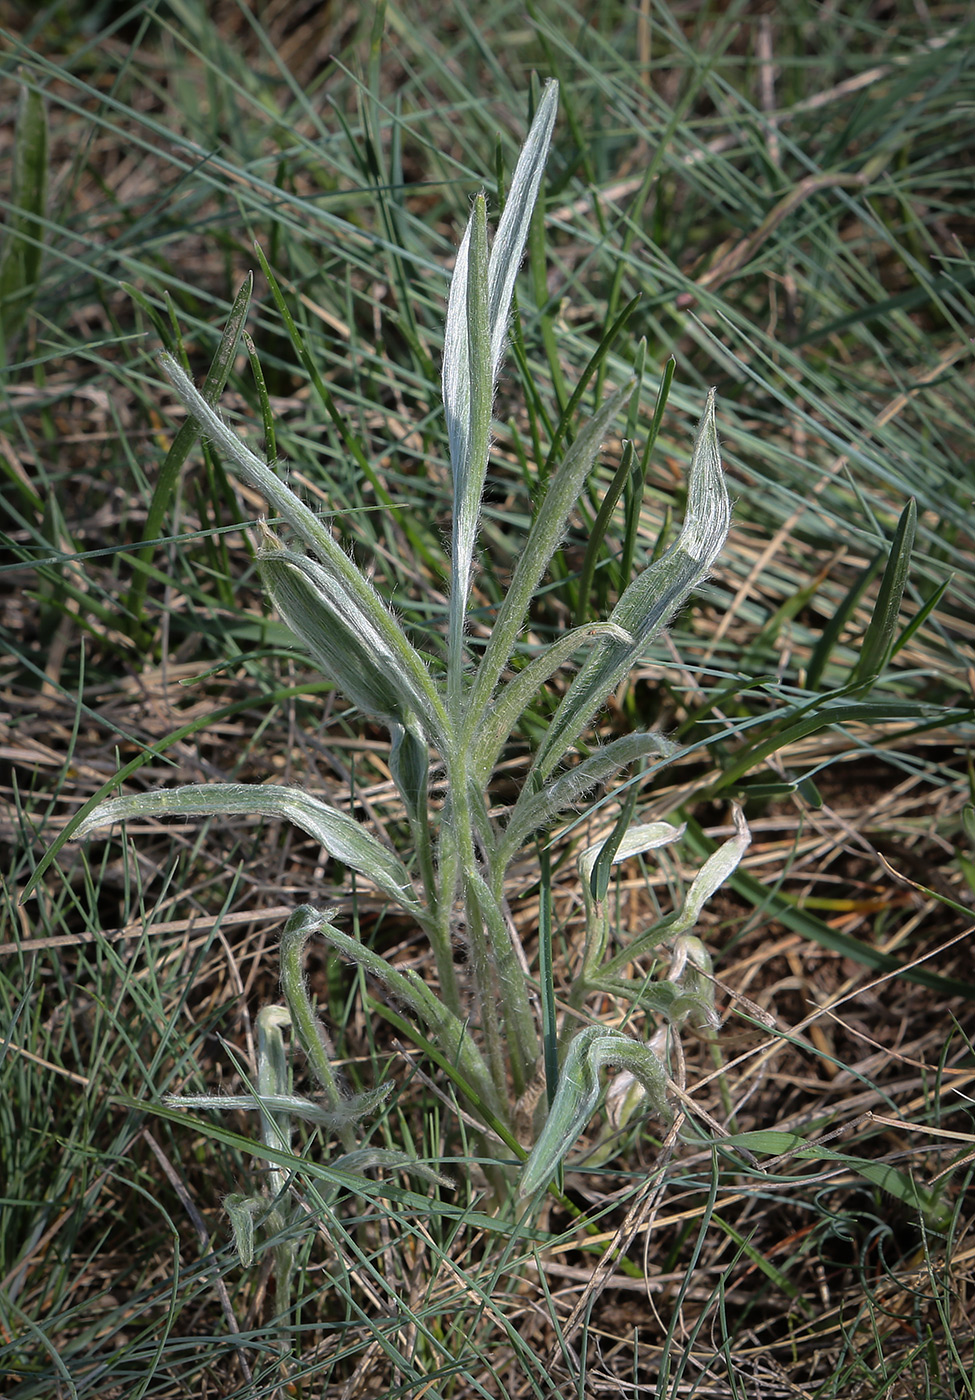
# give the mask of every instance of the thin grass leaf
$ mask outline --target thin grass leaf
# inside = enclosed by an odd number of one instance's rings
[[[630,582],[640,525],[641,508],[652,455],[659,433],[676,369],[676,361],[672,355],[665,365],[663,377],[656,397],[653,415],[640,462],[634,469],[626,489],[624,538],[619,562],[618,589],[622,594]],[[669,529],[670,507],[668,503],[666,510],[662,534]],[[653,559],[659,557],[655,549]]]
[[[861,643],[859,660],[850,679],[850,683],[854,690],[868,690],[884,669],[891,654],[904,590],[909,572],[917,525],[917,504],[912,496],[902,512],[892,542],[873,614]]]
[[[832,616],[824,626],[806,668],[806,687],[811,691],[818,690],[826,667],[844,629],[855,611],[857,605],[879,570],[884,556],[879,552],[870,563],[853,582],[841,600],[835,605]]]
[[[8,358],[12,346],[25,322],[37,290],[42,260],[44,232],[43,221],[47,210],[49,177],[48,149],[49,145],[47,114],[43,96],[38,89],[22,84],[20,93],[13,143],[13,167],[10,180],[10,205],[0,258],[0,354]]]

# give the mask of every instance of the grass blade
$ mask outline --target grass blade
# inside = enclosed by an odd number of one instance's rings
[[[874,612],[861,644],[860,657],[851,677],[850,683],[855,693],[868,691],[888,662],[893,647],[899,612],[909,571],[917,524],[917,506],[913,496],[908,502],[899,519],[882,579]]]

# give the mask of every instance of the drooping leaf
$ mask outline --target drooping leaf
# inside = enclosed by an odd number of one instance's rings
[[[597,1107],[601,1093],[599,1071],[609,1065],[629,1070],[644,1088],[651,1110],[663,1116],[667,1114],[667,1077],[663,1066],[649,1045],[638,1042],[620,1032],[601,1025],[593,1025],[581,1030],[570,1044],[560,1075],[557,1093],[538,1139],[523,1169],[519,1183],[519,1194],[525,1198],[547,1184],[585,1127]]]
[[[408,872],[402,862],[352,818],[299,789],[287,786],[215,783],[152,791],[115,798],[98,805],[76,828],[73,839],[80,840],[98,828],[133,819],[178,816],[200,818],[231,815],[249,815],[288,820],[318,842],[336,860],[363,875],[423,923],[427,914],[416,898]]]
[[[335,540],[326,524],[287,487],[260,457],[249,449],[223,421],[171,356],[163,355],[160,360],[175,390],[204,433],[222,451],[235,475],[262,494],[273,512],[285,520],[302,542],[315,553],[335,583],[355,604],[357,615],[367,619],[389,653],[397,657],[402,672],[409,677],[412,688],[424,697],[420,713],[428,733],[441,752],[448,746],[449,723],[440,698],[423,662],[371,584]]]

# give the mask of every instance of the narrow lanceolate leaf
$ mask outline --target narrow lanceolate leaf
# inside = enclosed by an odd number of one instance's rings
[[[490,448],[490,428],[494,381],[490,355],[490,329],[488,313],[488,267],[486,206],[484,196],[478,195],[464,241],[466,287],[455,295],[456,275],[451,289],[444,363],[444,398],[447,405],[453,479],[453,512],[448,663],[448,708],[459,706],[464,626],[474,545],[477,533],[481,498]],[[462,328],[457,324],[459,296],[466,320]],[[452,399],[459,389],[463,394],[463,403]]]
[[[264,585],[275,608],[324,673],[363,712],[412,729],[425,707],[427,695],[404,664],[401,655],[390,646],[388,637],[359,606],[358,600],[328,568],[307,557],[280,547],[268,531],[269,547],[260,552],[258,563]]]
[[[604,903],[612,866],[633,856],[673,843],[680,838],[685,829],[666,822],[630,825],[618,836],[616,830],[605,840],[590,847],[582,853],[577,862],[585,907],[586,934],[582,964],[577,984],[582,990],[591,985],[598,972],[609,940],[610,926],[609,912]],[[626,815],[625,807],[621,817]]]
[[[297,1095],[170,1095],[163,1098],[165,1106],[185,1109],[262,1111],[268,1114],[287,1114],[330,1131],[353,1124],[381,1107],[393,1089],[392,1081],[388,1081],[378,1088],[342,1101],[334,1109]]]
[[[686,823],[677,828],[669,822],[660,821],[651,823],[629,826],[623,834],[612,856],[612,864],[619,864],[631,858],[676,842],[683,835]],[[603,854],[606,843],[600,842],[586,849],[580,856],[577,863],[584,894],[589,898],[597,898],[592,886],[592,879],[598,860]]]
[[[611,622],[589,624],[573,629],[548,646],[499,691],[480,719],[472,749],[476,776],[485,784],[491,774],[499,752],[513,731],[519,719],[543,685],[585,645],[598,646],[601,639],[610,638],[625,645],[633,641],[628,634]]]
[[[349,599],[354,600],[357,613],[368,619],[375,632],[382,637],[387,651],[398,658],[400,666],[424,701],[420,714],[435,745],[443,752],[448,743],[448,726],[445,711],[425,665],[387,609],[379,595],[332,536],[326,524],[287,487],[261,458],[249,449],[224,422],[172,357],[163,353],[161,363],[179,397],[204,433],[220,450],[234,474],[263,495],[273,513],[283,518],[306,546],[312,550]]]
[[[528,235],[557,112],[558,82],[550,79],[545,85],[533,123],[518,160],[492,249],[489,272],[489,302],[491,325],[491,352],[493,369],[496,375],[502,357],[515,279]]]
[[[569,1047],[554,1101],[540,1135],[523,1169],[518,1189],[521,1196],[529,1196],[547,1184],[593,1115],[601,1097],[600,1070],[610,1065],[630,1071],[644,1088],[650,1109],[663,1117],[667,1114],[667,1077],[663,1066],[649,1045],[634,1040],[620,1032],[601,1025],[594,1025],[581,1030]]]
[[[684,933],[695,926],[699,919],[703,907],[736,870],[751,842],[751,832],[741,808],[735,805],[732,811],[736,834],[723,844],[710,856],[693,881],[676,922],[671,928],[671,936]]]
[[[715,390],[710,391],[696,437],[689,473],[687,511],[679,537],[663,557],[643,572],[626,590],[609,618],[634,638],[632,647],[608,641],[582,668],[559,707],[534,762],[537,776],[548,777],[596,711],[646,650],[647,646],[710,570],[725,541],[730,524],[730,502],[721,467],[714,411]]]
[[[178,816],[199,818],[230,815],[253,815],[287,820],[320,843],[333,858],[362,875],[425,924],[426,912],[417,900],[405,865],[354,820],[299,789],[284,786],[216,783],[161,790],[116,798],[100,804],[78,825],[73,838],[82,839],[98,828],[133,819]]]
[[[636,383],[631,380],[606,398],[594,415],[582,428],[549,482],[545,497],[530,530],[480,664],[470,703],[470,722],[480,721],[487,710],[495,685],[512,654],[534,593],[551,558],[562,539],[565,528],[598,452],[615,418],[628,402]],[[624,630],[608,647],[613,652],[631,649],[636,642],[629,629],[615,615],[609,620]]]
[[[615,776],[623,768],[645,756],[667,750],[666,742],[659,734],[639,732],[623,736],[603,747],[538,792],[524,789],[514,807],[498,849],[499,868],[504,868],[533,833],[551,825],[560,814],[579,801],[601,783]]]
[[[457,652],[456,632],[463,619],[487,459],[488,435],[493,388],[503,352],[515,277],[522,257],[555,120],[558,94],[557,82],[547,83],[536,116],[519,158],[489,258],[486,249],[486,220],[483,196],[479,197],[458,252],[448,298],[442,380],[454,493],[454,533],[452,553],[452,635]]]
[[[438,998],[414,969],[403,974],[382,956],[334,926],[329,915],[308,906],[301,906],[289,920],[291,927],[304,932],[317,932],[324,941],[342,957],[356,963],[382,984],[396,1001],[409,1008],[420,1023],[430,1031],[479,1101],[497,1118],[503,1119],[505,1115],[498,1091],[492,1080],[486,1063],[473,1041],[468,1024],[450,1011]]]
[[[861,644],[860,658],[851,677],[851,686],[863,686],[866,690],[880,674],[890,657],[900,608],[909,571],[913,546],[916,534],[917,512],[916,501],[911,497],[901,514],[884,571],[874,612]]]

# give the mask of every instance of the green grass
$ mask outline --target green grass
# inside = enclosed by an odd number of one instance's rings
[[[973,983],[965,937],[975,878],[969,763],[975,552],[972,547],[972,24],[964,6],[846,5],[841,15],[804,2],[766,24],[757,7],[600,6],[587,26],[567,4],[367,10],[293,12],[185,4],[3,6],[2,156],[12,170],[22,83],[44,93],[49,127],[47,212],[2,181],[6,225],[24,244],[30,296],[3,307],[0,745],[4,879],[0,932],[0,1391],[12,1397],[347,1395],[514,1396],[802,1393],[833,1400],[975,1395],[969,1280]],[[241,1090],[254,1069],[255,1013],[276,995],[276,936],[287,909],[312,897],[404,968],[417,964],[413,929],[303,839],[271,822],[161,828],[65,851],[25,905],[18,897],[64,823],[125,764],[131,790],[183,781],[298,781],[378,827],[409,857],[381,735],[312,675],[263,604],[247,532],[263,504],[235,490],[215,453],[195,445],[156,514],[152,504],[182,417],[156,366],[161,347],[182,355],[202,383],[239,285],[256,271],[253,336],[276,418],[269,428],[246,355],[231,365],[222,409],[324,507],[422,648],[436,651],[448,618],[443,549],[450,488],[438,382],[449,262],[484,170],[510,171],[525,130],[531,74],[559,77],[563,101],[545,188],[546,212],[517,285],[520,328],[496,404],[485,557],[474,584],[486,620],[503,596],[571,388],[608,328],[639,297],[570,429],[644,360],[640,415],[621,427],[641,460],[667,359],[678,364],[641,504],[629,479],[592,564],[598,616],[616,601],[629,538],[635,569],[681,519],[689,438],[711,383],[734,503],[733,535],[712,576],[598,724],[605,737],[657,724],[680,746],[674,764],[635,783],[637,817],[690,820],[681,850],[619,867],[608,890],[615,926],[631,935],[665,910],[730,826],[729,799],[744,800],[756,839],[705,928],[725,1013],[717,1042],[686,1038],[686,1090],[755,1160],[688,1127],[661,1144],[646,1124],[626,1126],[613,1164],[570,1163],[566,1196],[533,1222],[487,1212],[474,1133],[435,1062],[411,1049],[374,983],[334,960],[312,960],[310,981],[354,1089],[395,1082],[371,1142],[411,1149],[453,1180],[441,1188],[392,1172],[370,1183],[334,1170],[335,1145],[309,1131],[292,1186],[302,1214],[293,1310],[278,1317],[268,1241],[242,1270],[219,1203],[262,1177],[253,1117],[190,1116],[160,1106],[164,1093]],[[611,439],[534,612],[529,650],[580,618],[579,574],[622,449]],[[553,842],[550,858],[555,991],[566,989],[582,937],[574,849],[611,831],[622,795],[610,792]],[[559,700],[561,681],[528,717],[493,781],[500,806]],[[918,514],[902,600],[885,609],[882,576],[909,496]],[[507,894],[532,958],[542,864],[523,855]],[[295,338],[259,271],[256,239],[281,286]],[[815,1146],[790,1155],[772,1129]]]

